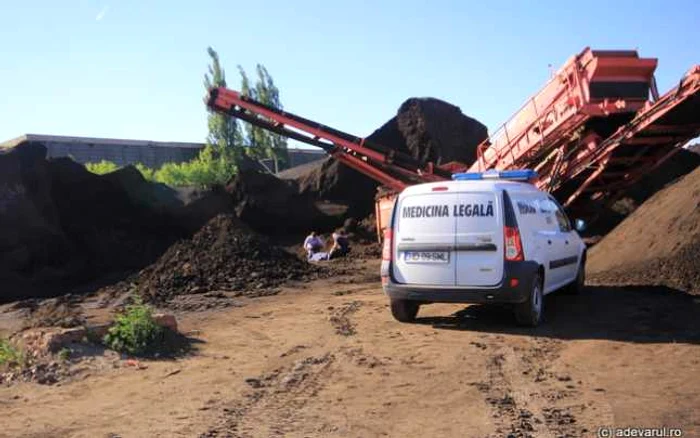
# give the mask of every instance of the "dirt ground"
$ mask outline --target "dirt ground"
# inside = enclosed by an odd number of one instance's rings
[[[377,260],[358,262],[358,273],[285,288],[279,295],[252,299],[242,298],[236,307],[179,314],[180,330],[190,337],[192,352],[177,359],[143,361],[138,367],[110,366],[89,367],[75,379],[50,385],[20,383],[0,389],[1,437],[144,437],[371,436],[560,437],[595,436],[598,426],[679,427],[688,436],[700,436],[700,346],[700,298],[668,288],[621,288],[590,286],[582,296],[552,295],[547,298],[547,322],[536,330],[516,328],[507,309],[480,306],[436,305],[422,307],[417,324],[400,324],[392,319],[377,279]]]

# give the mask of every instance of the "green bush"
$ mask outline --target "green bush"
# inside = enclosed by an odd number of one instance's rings
[[[221,148],[208,145],[199,152],[198,156],[189,162],[177,163],[167,163],[154,172],[154,180],[171,186],[187,186],[210,187],[214,185],[227,183],[236,172],[235,157],[235,152],[230,148]]]
[[[134,304],[127,306],[124,313],[117,316],[114,323],[109,329],[103,340],[104,344],[108,347],[116,351],[123,352],[134,355],[142,355],[156,350],[158,343],[162,341],[163,337],[163,328],[155,323],[152,313],[152,309],[138,298]]]
[[[208,145],[199,152],[197,157],[188,162],[176,163],[172,162],[163,164],[160,169],[152,169],[139,162],[135,166],[146,180],[165,184],[173,187],[184,186],[195,186],[203,188],[226,184],[235,174],[237,169],[236,162],[236,153],[240,153],[229,147],[216,147]],[[100,175],[119,170],[119,165],[102,159],[99,163],[86,163],[85,167],[91,172]]]
[[[21,366],[24,362],[24,357],[20,349],[11,344],[8,340],[4,339],[0,339],[0,366]]]
[[[87,170],[93,173],[98,175],[102,175],[113,172],[119,169],[119,166],[113,162],[107,161],[108,160],[103,160],[97,163],[86,163],[85,166]]]
[[[155,170],[148,167],[141,163],[136,163],[135,167],[142,175],[145,180],[153,182],[155,181]]]

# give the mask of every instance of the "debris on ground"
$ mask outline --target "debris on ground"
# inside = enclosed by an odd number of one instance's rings
[[[82,309],[78,304],[76,297],[71,295],[67,295],[59,297],[40,301],[36,300],[27,300],[27,305],[29,314],[24,326],[25,328],[52,327],[70,328],[84,325],[85,319]]]
[[[8,385],[18,382],[32,382],[49,385],[71,380],[85,373],[89,369],[127,367],[137,365],[138,370],[147,367],[144,363],[106,347],[105,337],[115,325],[115,321],[104,323],[88,323],[83,320],[83,325],[67,328],[45,325],[25,329],[14,334],[10,339],[16,349],[19,360],[9,366],[0,366],[0,384]],[[174,315],[165,313],[154,313],[152,317],[155,324],[163,329],[156,352],[147,356],[172,358],[190,351],[189,339],[177,332],[178,324]]]

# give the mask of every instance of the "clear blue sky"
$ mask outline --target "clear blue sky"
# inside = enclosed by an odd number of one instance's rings
[[[357,135],[367,135],[392,116],[407,97],[434,96],[453,103],[494,130],[549,78],[549,63],[556,69],[568,58],[587,46],[604,49],[637,48],[643,56],[658,57],[657,81],[662,92],[673,86],[686,70],[700,61],[700,1],[524,1],[520,2],[478,1],[204,1],[199,2],[108,0],[37,1],[0,0],[0,141],[28,133],[202,142],[207,132],[202,80],[208,61],[206,47],[212,45],[220,54],[231,89],[239,86],[236,67],[239,63],[252,74],[256,63],[264,63],[278,85],[285,109]]]

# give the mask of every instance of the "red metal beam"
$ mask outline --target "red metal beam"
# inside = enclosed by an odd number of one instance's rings
[[[379,151],[365,146],[365,139],[358,138],[292,114],[266,106],[235,91],[220,87],[211,90],[207,104],[210,109],[233,117],[237,117],[263,128],[322,148],[339,161],[372,178],[381,184],[399,191],[411,183],[446,180],[451,174],[447,171],[434,168],[431,162],[424,166],[413,163],[413,159],[393,150]]]
[[[602,160],[598,168],[593,171],[581,184],[577,190],[567,198],[563,204],[566,208],[574,201],[584,192],[590,191],[589,187],[596,179],[605,169],[607,164],[607,160]]]
[[[639,136],[624,140],[622,144],[631,146],[638,145],[663,145],[674,144],[686,138],[686,136],[663,136],[643,137]],[[647,132],[645,129],[645,133]]]
[[[246,110],[254,114],[263,116],[270,120],[299,129],[319,139],[324,139],[341,146],[350,148],[376,161],[383,163],[387,161],[386,155],[348,141],[323,129],[321,125],[317,127],[307,124],[299,122],[294,118],[288,117],[285,113],[272,110],[252,102],[247,99],[238,92],[221,87],[217,89],[215,100],[209,104],[212,108],[227,111],[233,107],[237,106]]]
[[[686,134],[700,131],[700,124],[673,125],[659,124],[648,126],[645,130],[646,133],[655,134]]]

